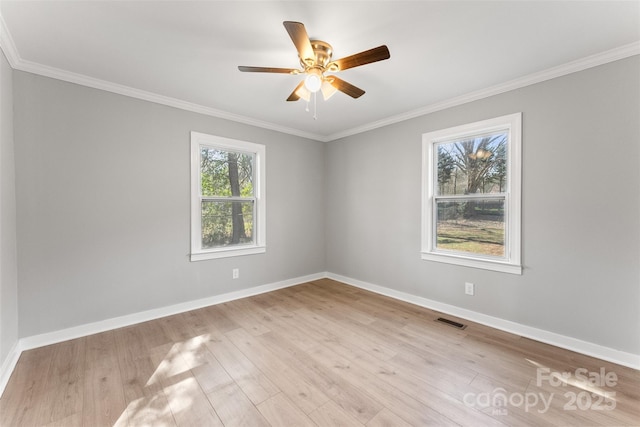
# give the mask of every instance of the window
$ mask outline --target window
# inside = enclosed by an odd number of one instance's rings
[[[260,253],[265,252],[265,196],[264,192],[265,178],[265,149],[263,145],[192,132],[191,137],[191,261]]]
[[[522,272],[520,255],[521,163],[521,113],[510,115],[424,134],[423,147],[422,259],[518,274]]]

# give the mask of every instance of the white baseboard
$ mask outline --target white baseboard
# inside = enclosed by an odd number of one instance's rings
[[[324,278],[328,278],[396,299],[468,320],[518,335],[632,368],[640,370],[640,355],[629,353],[506,320],[384,287],[333,273],[322,272],[228,293],[110,319],[19,339],[12,349],[0,368],[0,398],[23,351],[123,327],[180,313],[272,291]]]
[[[0,398],[1,398],[5,389],[6,385],[7,385],[20,356],[22,350],[19,347],[19,341],[17,341],[9,352],[0,369]]]
[[[19,340],[23,351],[102,332],[132,325],[184,312],[222,303],[256,295],[327,277],[326,273],[316,273],[316,274],[304,276],[223,294],[141,312],[61,330],[28,337]]]
[[[640,370],[640,355],[629,353],[544,330],[495,317],[421,297],[351,278],[327,272],[327,277],[350,285],[413,304],[478,323],[504,331],[559,347],[635,369]]]
[[[0,397],[3,392],[22,352],[28,350],[69,340],[136,324],[188,311],[256,295],[327,277],[326,273],[322,272],[314,274],[258,286],[242,290],[191,301],[160,308],[104,320],[74,327],[19,339],[0,369]]]

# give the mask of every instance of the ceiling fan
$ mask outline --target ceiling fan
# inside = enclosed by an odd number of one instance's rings
[[[333,73],[379,61],[389,59],[390,55],[388,48],[384,45],[346,57],[332,61],[333,48],[329,43],[319,40],[310,40],[303,23],[284,20],[283,24],[297,49],[302,69],[264,67],[244,66],[237,67],[242,72],[254,72],[281,73],[297,75],[306,74],[305,80],[301,81],[288,98],[287,101],[296,101],[301,98],[309,102],[312,93],[321,91],[324,99],[329,99],[336,91],[340,91],[354,98],[358,98],[363,95],[365,91],[333,75],[324,75],[328,72]]]

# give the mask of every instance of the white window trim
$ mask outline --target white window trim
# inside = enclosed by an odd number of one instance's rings
[[[522,174],[522,113],[513,114],[427,133],[423,134],[422,143],[422,202],[421,259],[426,260],[515,274],[522,274],[521,255],[521,196]],[[435,245],[434,203],[435,152],[434,147],[438,143],[501,130],[509,130],[509,142],[507,152],[507,174],[509,181],[506,196],[505,233],[505,249],[506,255],[504,259],[497,259],[458,252],[447,252],[436,250]]]
[[[243,141],[195,132],[191,132],[191,248],[190,261],[196,261],[239,256],[257,254],[266,252],[266,210],[265,187],[266,180],[265,165],[265,158],[266,150],[264,145]],[[200,150],[202,146],[219,148],[231,151],[251,153],[255,154],[254,174],[255,172],[254,192],[256,213],[254,219],[254,244],[205,249],[201,248],[201,209]]]

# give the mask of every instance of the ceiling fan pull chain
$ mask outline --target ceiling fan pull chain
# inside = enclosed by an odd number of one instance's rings
[[[314,110],[313,119],[316,120],[317,120],[317,92],[314,92],[313,95],[314,106]]]

